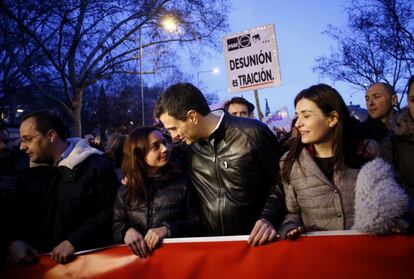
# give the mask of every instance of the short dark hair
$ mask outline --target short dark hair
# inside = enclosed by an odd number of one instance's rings
[[[167,113],[171,116],[179,120],[184,121],[187,117],[187,112],[190,110],[194,110],[204,116],[210,113],[211,111],[208,105],[207,101],[202,93],[198,88],[193,85],[189,83],[177,83],[167,88],[161,95],[157,102],[154,110],[154,114],[155,118],[159,118],[162,114]]]
[[[407,97],[409,94],[409,92],[411,88],[414,84],[414,74],[409,80],[407,86]]]
[[[225,103],[224,106],[224,107],[227,111],[229,107],[232,104],[241,104],[246,106],[248,110],[249,114],[250,114],[254,111],[255,107],[255,106],[244,98],[242,97],[233,97],[233,98]]]
[[[38,111],[31,112],[22,116],[21,120],[22,122],[30,118],[34,119],[36,123],[36,130],[45,135],[49,131],[53,129],[63,141],[69,136],[69,131],[67,126],[61,117],[57,114],[51,111],[45,110],[40,110]]]

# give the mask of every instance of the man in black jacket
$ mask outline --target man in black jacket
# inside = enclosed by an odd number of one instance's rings
[[[38,111],[24,117],[20,126],[21,148],[29,156],[31,167],[21,182],[17,184],[14,214],[13,239],[9,248],[9,257],[12,262],[23,263],[30,263],[36,261],[37,253],[51,252],[52,259],[59,263],[67,263],[76,251],[99,247],[110,243],[111,237],[111,230],[112,208],[118,185],[117,178],[111,164],[97,149],[90,147],[86,140],[77,138],[67,138],[67,129],[61,118],[52,112],[46,111]]]
[[[389,134],[388,125],[388,121],[394,112],[394,108],[398,101],[396,93],[393,87],[386,83],[381,82],[379,83],[374,83],[367,89],[365,97],[369,116],[367,120],[361,123],[360,127],[361,131],[363,137],[373,139],[378,142],[380,142]]]
[[[231,235],[250,234],[248,242],[253,246],[260,245],[277,238],[276,228],[281,224],[285,211],[284,197],[277,183],[279,171],[280,147],[274,135],[266,125],[256,120],[234,117],[222,110],[211,112],[203,94],[193,85],[186,83],[178,83],[168,88],[161,96],[155,108],[155,116],[159,118],[174,139],[182,141],[191,146],[189,164],[192,181],[201,200],[202,218],[205,235]]]

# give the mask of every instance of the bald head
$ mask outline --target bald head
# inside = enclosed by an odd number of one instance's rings
[[[372,119],[379,119],[385,124],[386,124],[393,111],[393,107],[397,104],[397,98],[396,93],[393,87],[386,83],[375,83],[370,86],[367,90],[365,96],[367,109],[369,114]]]
[[[370,86],[367,91],[370,90],[374,90],[383,92],[387,93],[390,97],[396,95],[395,89],[390,85],[386,83],[382,82],[377,82],[379,83],[375,83]]]

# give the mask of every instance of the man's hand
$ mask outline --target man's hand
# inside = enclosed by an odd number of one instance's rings
[[[54,248],[51,254],[51,258],[56,262],[61,264],[65,264],[69,262],[73,259],[73,254],[75,253],[75,249],[71,243],[67,240],[63,241],[59,245]]]
[[[146,243],[142,235],[137,231],[133,228],[129,228],[126,233],[124,238],[124,242],[133,253],[141,258],[145,258],[149,255],[149,251]]]
[[[148,231],[145,237],[145,243],[146,241],[148,247],[152,250],[156,248],[158,244],[162,242],[162,241],[168,234],[168,228],[165,226],[160,226],[162,227],[153,228]]]
[[[20,264],[33,264],[37,262],[38,260],[38,255],[36,250],[28,244],[25,242],[18,240],[16,240],[10,245],[9,250],[9,260],[11,263]]]
[[[252,246],[252,247],[265,244],[266,243],[277,239],[280,238],[273,226],[270,222],[264,219],[259,219],[256,223],[248,239],[248,244]]]

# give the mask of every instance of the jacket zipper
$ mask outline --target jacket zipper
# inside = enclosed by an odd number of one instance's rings
[[[149,192],[147,204],[147,231],[152,228],[152,219],[153,201],[152,203],[153,197],[153,187],[150,186],[149,188]]]
[[[219,164],[217,156],[217,151],[216,146],[214,146],[215,156],[214,160],[215,164],[215,168],[218,182],[219,182],[219,197],[218,202],[219,212],[220,222],[222,233],[222,235],[226,235],[225,232],[224,228],[223,215],[222,204],[223,188],[220,175],[219,174]]]

